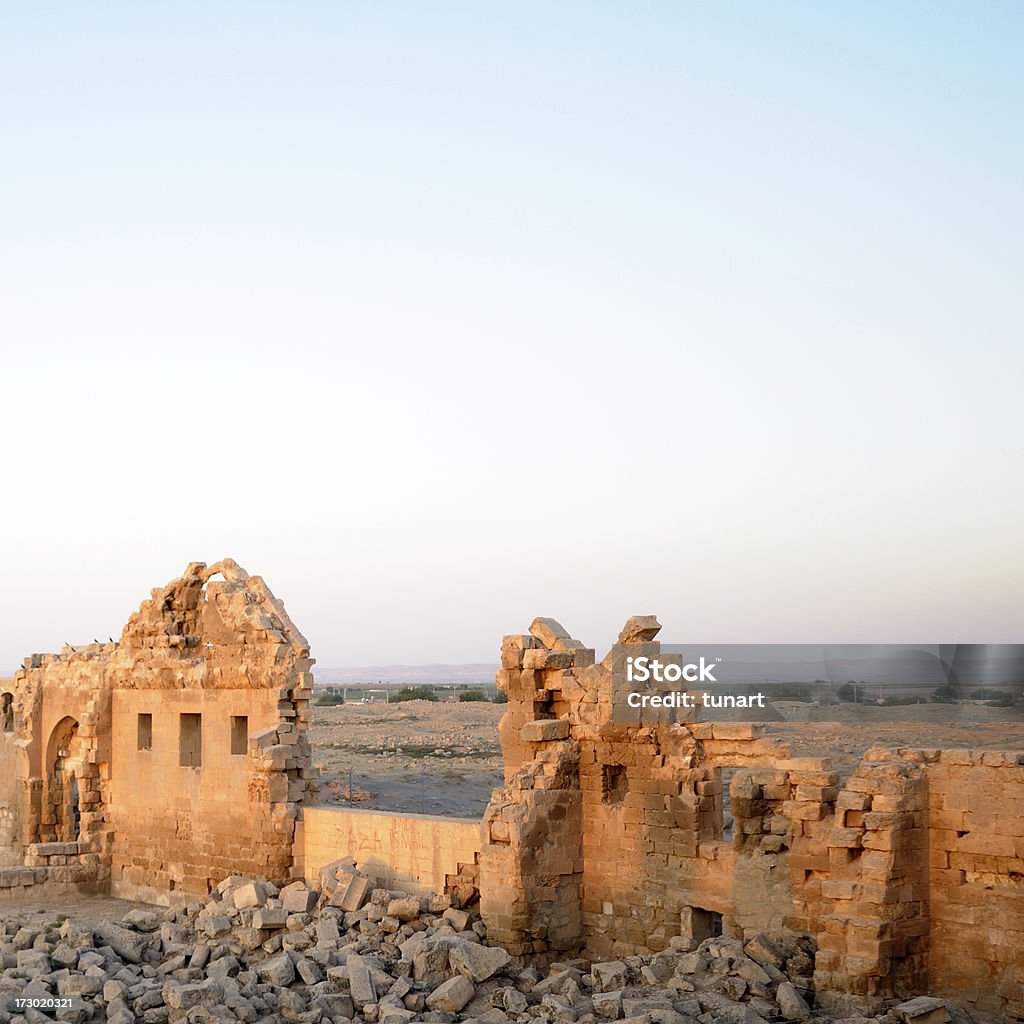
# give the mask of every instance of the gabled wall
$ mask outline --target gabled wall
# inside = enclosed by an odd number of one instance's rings
[[[282,878],[294,870],[296,822],[303,806],[317,801],[318,774],[311,766],[307,732],[312,679],[308,644],[264,582],[227,559],[213,566],[193,562],[181,577],[156,590],[129,620],[118,643],[66,649],[59,655],[33,655],[15,677],[16,739],[1,741],[0,758],[11,745],[22,752],[9,799],[21,812],[11,815],[21,833],[17,841],[8,822],[1,847],[24,849],[27,865],[120,895],[167,903],[207,893],[221,879],[234,871]],[[181,715],[201,715],[202,757],[199,766],[181,764]],[[232,716],[247,718],[246,750],[232,753]],[[152,737],[149,749],[139,749],[139,714],[151,715]],[[24,884],[25,876],[16,874],[10,884]]]

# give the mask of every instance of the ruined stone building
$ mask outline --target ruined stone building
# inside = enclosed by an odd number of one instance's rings
[[[626,653],[658,657],[658,625],[652,616],[631,619],[603,661],[551,619],[535,619],[528,633],[504,637],[498,683],[510,700],[500,726],[506,781],[493,795],[482,822],[316,806],[319,784],[307,737],[313,664],[307,643],[263,581],[227,560],[208,567],[198,562],[142,604],[117,642],[29,657],[10,685],[0,685],[0,901],[30,886],[105,892],[167,904],[205,894],[230,874],[316,879],[322,865],[346,855],[393,889],[466,892],[477,887],[489,938],[515,954],[549,960],[578,952],[604,960],[712,936],[788,932],[811,937],[816,951],[807,969],[824,1006],[868,1008],[926,991],[1009,1016],[1024,1017],[1024,753],[908,749],[868,751],[852,776],[842,780],[827,759],[793,757],[755,725],[618,721],[612,713],[612,664]]]
[[[300,807],[318,791],[306,734],[312,679],[308,644],[264,582],[227,559],[215,565],[191,564],[180,578],[159,589],[131,616],[118,642],[65,649],[59,654],[31,655],[3,695],[3,731],[0,735],[0,858],[0,892],[33,884],[108,892],[125,897],[167,902],[170,894],[204,893],[232,870],[272,876],[288,875],[295,869],[294,834]]]
[[[760,931],[808,934],[817,946],[812,972],[819,1001],[834,1008],[881,1006],[885,999],[927,992],[951,996],[984,1010],[1024,1017],[1024,754],[941,750],[868,750],[856,772],[843,783],[827,759],[791,757],[788,748],[763,737],[757,724],[615,722],[612,712],[612,665],[617,655],[661,656],[654,617],[632,618],[603,662],[552,619],[536,619],[528,634],[504,637],[498,682],[510,699],[500,730],[507,778],[485,813],[480,888],[488,935],[514,952],[547,955],[583,949],[597,959],[666,948],[675,936],[699,940],[720,932],[747,939]],[[732,835],[725,834],[723,809],[728,799],[734,821]]]

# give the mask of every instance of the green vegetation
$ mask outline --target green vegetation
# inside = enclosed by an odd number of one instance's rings
[[[807,703],[812,701],[812,698],[809,687],[795,684],[787,684],[780,686],[771,688],[771,699],[775,701],[790,701],[803,702]]]
[[[466,691],[459,694],[458,702],[486,702],[488,699],[485,693],[480,689]]]
[[[875,698],[868,693],[865,681],[851,680],[837,688],[836,695],[840,702],[864,704],[875,703]]]
[[[344,696],[340,694],[325,694],[320,696],[313,702],[315,706],[325,707],[342,705],[345,703]]]
[[[1008,706],[1013,703],[1013,697],[1009,692],[989,687],[977,687],[969,696],[970,700],[984,700],[992,702],[999,702],[1006,701],[1006,704],[1002,704],[994,703],[993,706]]]
[[[390,702],[402,702],[416,700],[437,701],[437,697],[432,688],[425,686],[405,686],[400,689],[390,697]]]
[[[499,690],[493,699],[493,703],[498,704],[508,704],[508,697],[507,693]]]
[[[957,697],[957,692],[955,684],[947,683],[935,689],[931,696],[932,702],[941,703],[956,703]]]

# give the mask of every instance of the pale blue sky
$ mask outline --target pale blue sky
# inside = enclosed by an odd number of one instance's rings
[[[741,642],[1018,641],[1024,578],[1021,369],[1024,8],[1014,4],[880,4],[0,3],[0,320],[7,446],[0,468],[0,672],[31,652],[118,634],[131,609],[191,560],[233,556],[283,597],[322,665],[485,660],[537,614],[558,616],[580,638],[604,648],[629,613],[658,612],[667,638]]]

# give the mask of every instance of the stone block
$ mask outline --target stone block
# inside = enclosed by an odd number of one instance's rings
[[[552,648],[556,640],[571,638],[569,633],[555,619],[539,617],[534,620],[529,629],[530,634],[537,638],[547,648]]]
[[[362,908],[369,899],[374,888],[374,881],[361,875],[353,875],[348,878],[347,884],[343,878],[329,904],[348,912],[355,912]]]
[[[427,998],[426,1003],[430,1010],[451,1013],[458,1013],[468,1004],[475,994],[475,986],[464,976],[459,974],[443,983],[433,990]]]
[[[507,951],[500,947],[492,947],[470,942],[463,942],[452,946],[449,955],[449,961],[452,968],[472,981],[478,984],[490,978],[508,965],[511,959]]]
[[[282,908],[289,913],[303,914],[312,912],[316,906],[319,898],[317,893],[304,887],[298,888],[289,887],[282,894]]]
[[[266,983],[280,987],[288,986],[294,982],[296,976],[294,964],[287,952],[257,965],[256,972],[259,978]]]
[[[420,912],[420,903],[417,897],[401,897],[390,900],[387,906],[386,914],[402,922],[408,922],[418,919]]]
[[[593,1013],[602,1019],[617,1020],[622,1014],[622,990],[616,990],[608,992],[595,992],[592,996]]]
[[[780,984],[776,993],[776,999],[781,1015],[788,1021],[805,1021],[812,1015],[809,1007],[804,999],[791,982],[785,981]]]
[[[525,723],[520,730],[520,739],[525,742],[545,742],[566,739],[569,734],[569,722],[562,719],[549,719],[547,720],[535,720]]]
[[[947,1024],[952,1018],[943,1000],[925,996],[920,996],[903,1003],[895,1007],[892,1012],[898,1019],[906,1024]]]
[[[238,909],[262,907],[266,901],[266,891],[260,882],[251,881],[235,890],[233,897],[233,904]]]
[[[252,923],[254,928],[261,930],[268,930],[284,928],[287,922],[289,911],[283,908],[261,908],[255,911]]]
[[[377,995],[373,980],[371,976],[370,963],[364,956],[349,953],[346,963],[349,985],[349,992],[356,1009],[360,1011],[366,1006],[377,1002]]]
[[[656,615],[636,615],[629,617],[618,635],[618,643],[625,644],[647,643],[653,641],[660,632],[662,627],[658,621]]]
[[[594,992],[608,992],[623,989],[627,985],[628,971],[626,964],[621,961],[610,961],[612,962],[597,963],[592,966],[591,970]]]

